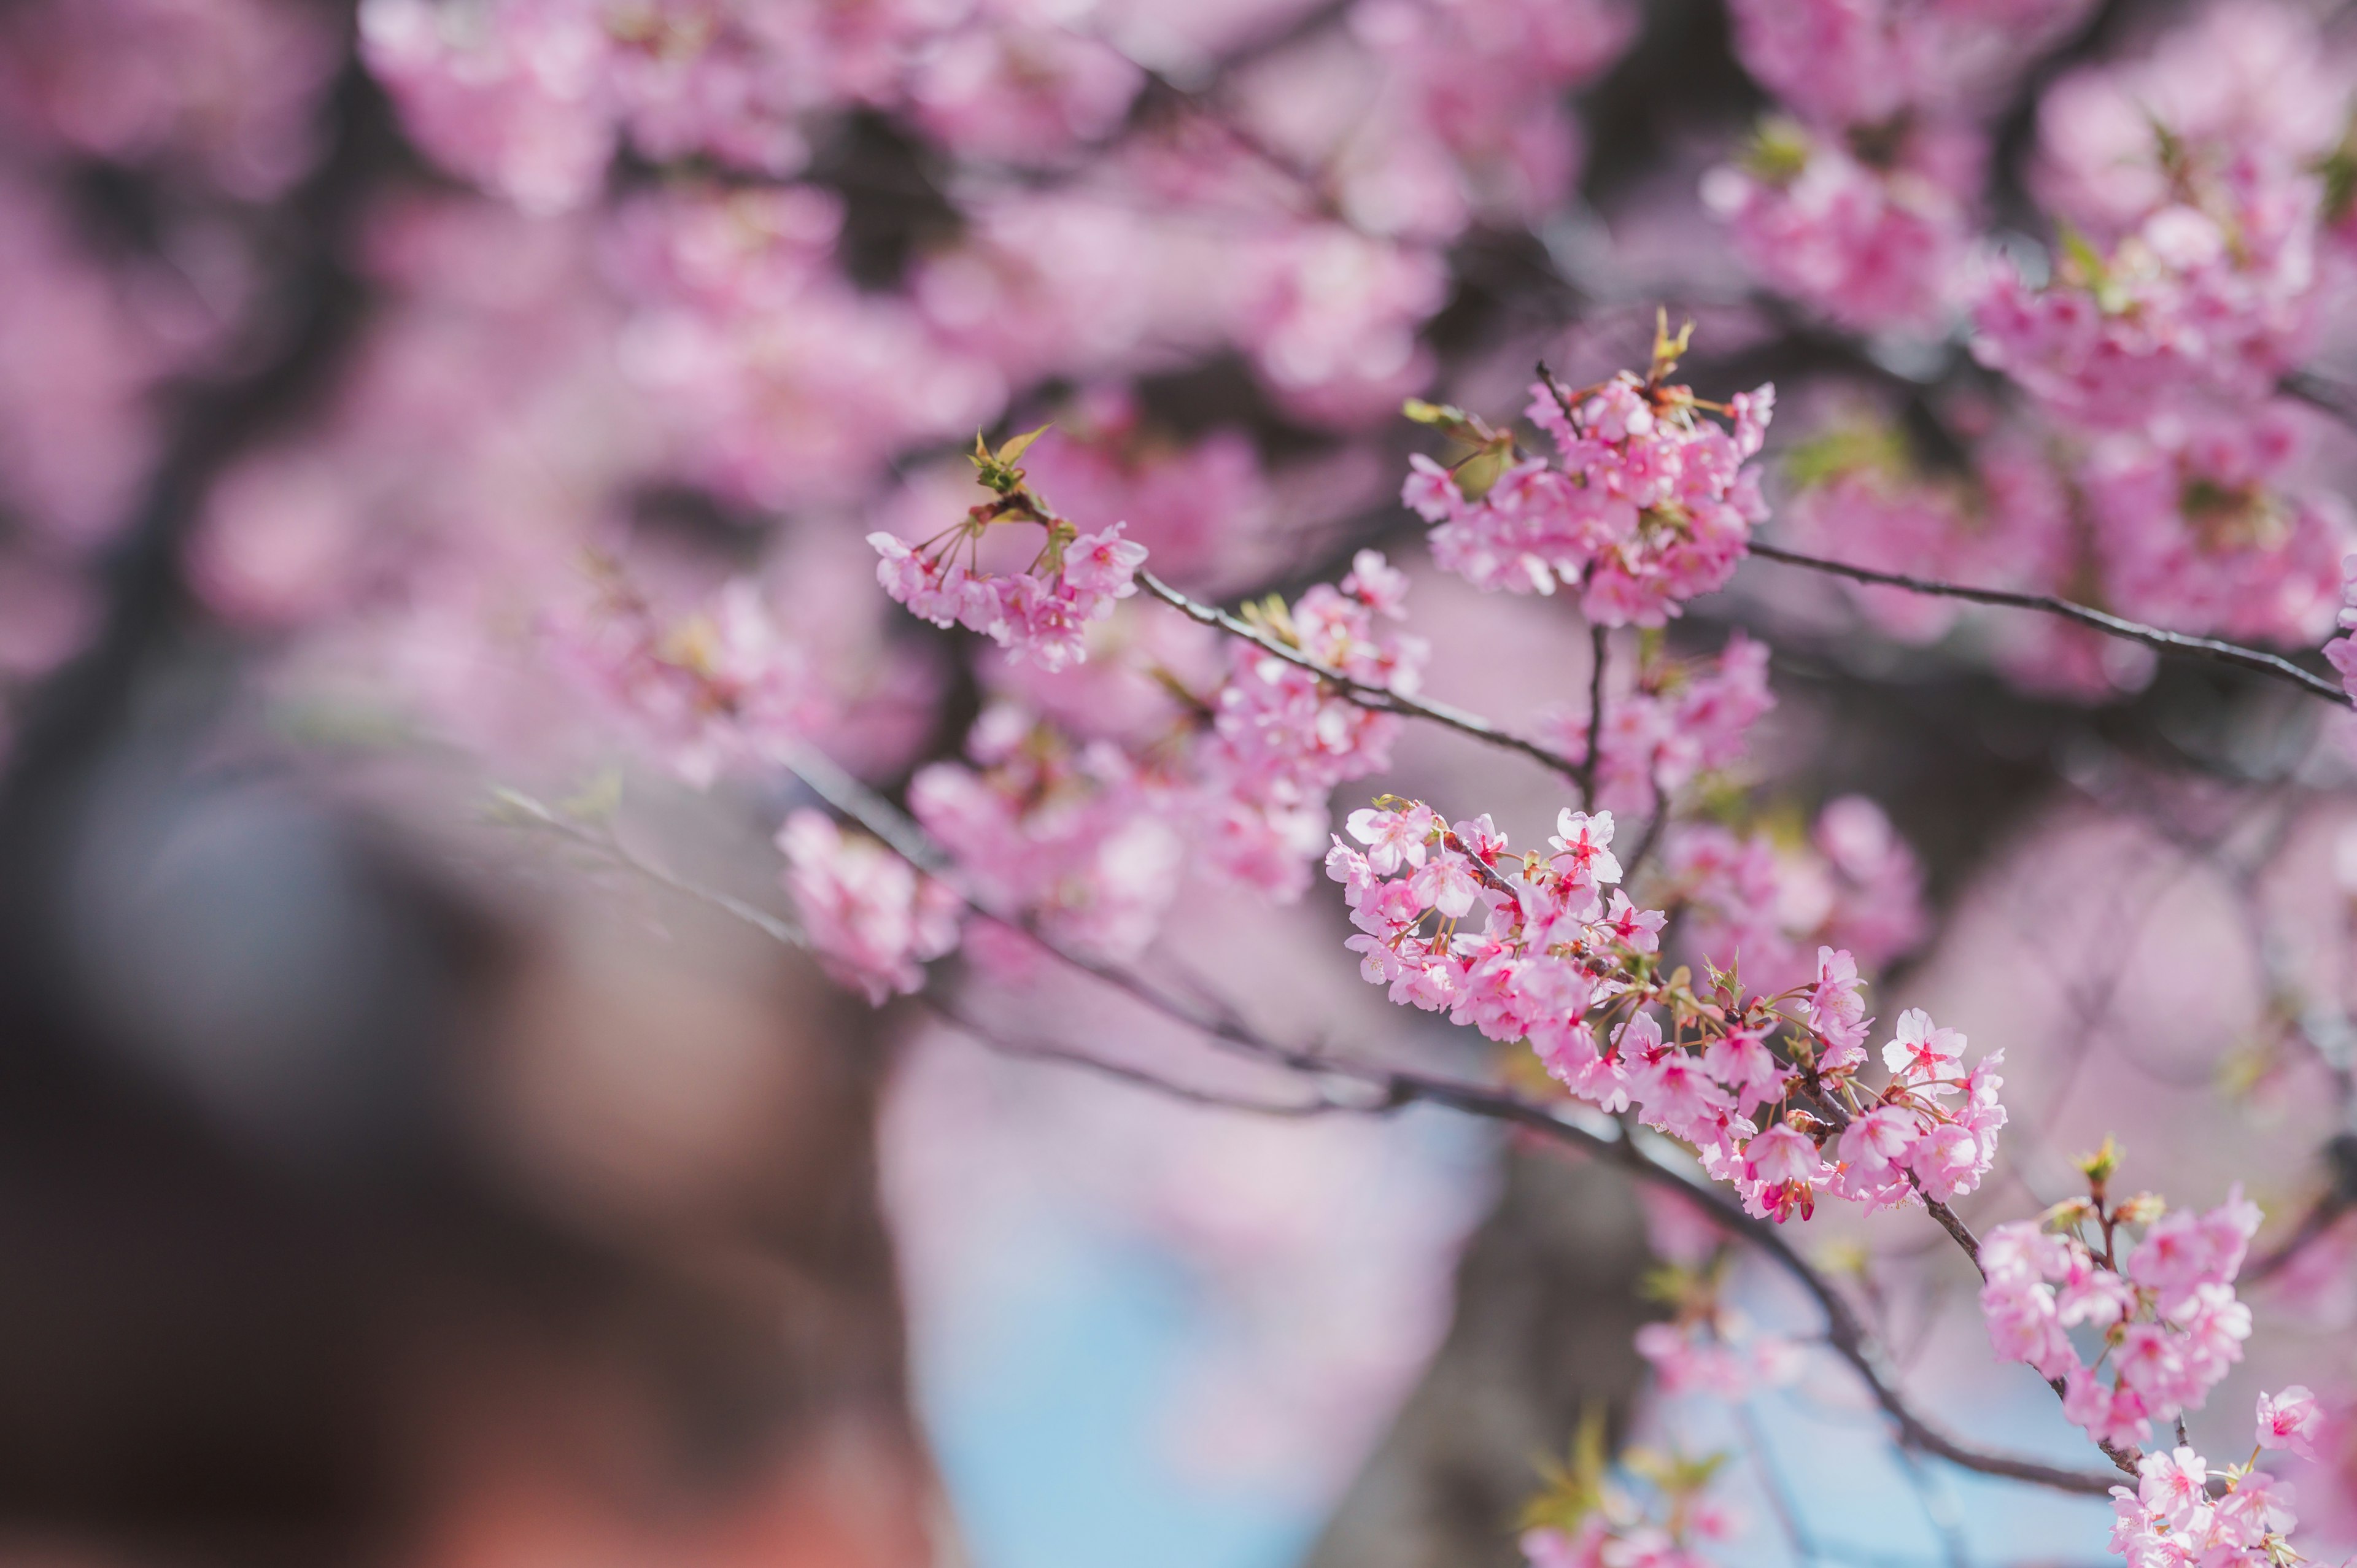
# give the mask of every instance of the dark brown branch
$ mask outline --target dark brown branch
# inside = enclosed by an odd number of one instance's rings
[[[1324,665],[1300,650],[1222,609],[1195,600],[1147,572],[1139,572],[1136,579],[1149,593],[1199,622],[1245,641],[1329,682],[1346,700],[1371,711],[1423,718],[1489,745],[1518,753],[1582,786],[1582,762],[1505,731],[1481,716],[1445,703],[1398,693],[1386,687],[1359,680]]]
[[[2295,684],[2309,694],[2346,707],[2357,704],[2341,686],[2276,654],[2233,643],[2156,628],[2056,596],[1948,584],[1815,557],[1753,541],[1749,553],[1768,559],[1865,583],[1987,605],[2027,609],[2057,616],[2119,638],[2166,651],[2205,658]]]

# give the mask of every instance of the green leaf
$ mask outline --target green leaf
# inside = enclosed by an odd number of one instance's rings
[[[1053,427],[1050,422],[1022,435],[1013,437],[1000,446],[996,460],[1002,466],[1012,466],[1039,436]]]
[[[623,794],[623,776],[618,768],[608,768],[599,771],[576,793],[558,802],[558,809],[568,816],[586,821],[601,822],[610,820],[619,810]]]

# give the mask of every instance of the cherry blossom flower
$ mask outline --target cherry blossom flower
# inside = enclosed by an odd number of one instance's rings
[[[2257,1443],[2262,1448],[2285,1449],[2312,1461],[2319,1458],[2312,1444],[2323,1423],[2323,1413],[2314,1395],[2302,1384],[2290,1384],[2277,1393],[2259,1395],[2256,1408]]]
[[[831,973],[880,1004],[893,994],[913,993],[924,983],[921,965],[957,946],[963,901],[952,887],[921,875],[885,845],[863,835],[845,835],[823,813],[804,810],[790,814],[777,839],[788,861],[785,879],[808,938]]]

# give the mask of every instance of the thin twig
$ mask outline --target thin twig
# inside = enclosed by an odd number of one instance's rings
[[[929,985],[915,997],[946,1024],[992,1052],[1016,1059],[1054,1062],[1159,1092],[1190,1104],[1281,1118],[1303,1118],[1336,1112],[1370,1112],[1385,1107],[1351,1103],[1317,1090],[1304,1100],[1269,1101],[1226,1093],[1163,1077],[1144,1069],[1034,1037],[1017,1038],[986,1026]],[[597,854],[608,863],[675,896],[714,908],[748,925],[782,946],[809,950],[809,937],[794,922],[753,904],[677,874],[632,852],[615,833],[595,832],[580,821],[525,793],[503,789],[494,791],[500,807],[528,825]]]
[[[1148,572],[1140,572],[1135,579],[1154,596],[1200,623],[1245,641],[1330,683],[1344,699],[1369,710],[1426,719],[1486,744],[1518,753],[1581,785],[1583,763],[1504,730],[1481,716],[1445,703],[1403,694],[1383,686],[1356,679],[1323,664],[1304,652],[1226,611],[1194,599]]]
[[[1983,604],[2033,610],[2060,617],[2119,638],[2166,651],[2198,656],[2290,682],[2310,694],[2348,708],[2357,703],[2341,686],[2276,654],[2219,639],[2172,631],[2133,621],[2061,597],[1943,583],[1812,556],[1754,541],[1749,553],[1770,560],[1867,583]]]
[[[1605,715],[1604,703],[1609,646],[1609,629],[1599,622],[1590,626],[1591,654],[1592,658],[1587,738],[1577,778],[1583,808],[1593,811],[1596,799],[1597,777],[1600,758]]]

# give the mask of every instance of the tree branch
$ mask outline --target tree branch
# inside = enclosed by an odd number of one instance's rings
[[[1826,1342],[1863,1378],[1906,1448],[1932,1455],[1974,1471],[2085,1495],[2107,1495],[2113,1477],[1973,1447],[1932,1425],[1907,1402],[1881,1350],[1849,1301],[1800,1255],[1777,1226],[1752,1217],[1727,1191],[1695,1180],[1641,1146],[1639,1133],[1605,1119],[1593,1127],[1566,1119],[1553,1108],[1491,1086],[1329,1056],[1266,1038],[1225,1007],[1209,1017],[1133,971],[1081,957],[1019,926],[1047,955],[1240,1055],[1319,1081],[1315,1099],[1296,1102],[1242,1101],[1067,1047],[1000,1042],[938,996],[920,993],[920,1000],[958,1028],[1009,1053],[1071,1065],[1200,1103],[1291,1117],[1336,1112],[1382,1115],[1415,1103],[1431,1104],[1515,1127],[1607,1160],[1641,1181],[1673,1191],[1718,1226],[1760,1250],[1810,1294],[1826,1318]],[[802,949],[808,944],[797,926],[729,896],[679,877],[527,795],[500,790],[498,799],[522,821],[597,852],[638,875],[749,923],[775,940]],[[868,832],[897,850],[904,841],[923,853],[920,867],[946,863],[919,825],[815,753],[803,752],[793,770]],[[1935,1217],[1975,1255],[1978,1244],[1944,1205],[1930,1204]],[[1339,1099],[1323,1086],[1339,1080],[1367,1091],[1364,1099]],[[2107,1450],[2123,1470],[2134,1475],[2134,1456]],[[968,899],[969,908],[985,918],[1003,918]],[[822,790],[804,766],[834,788]]]
[[[1195,600],[1148,572],[1139,572],[1135,580],[1152,595],[1197,621],[1249,643],[1330,683],[1346,701],[1372,711],[1426,719],[1493,746],[1513,751],[1563,776],[1583,789],[1582,800],[1586,801],[1583,762],[1505,731],[1481,716],[1445,703],[1403,694],[1336,671],[1226,611]]]
[[[1827,1321],[1826,1340],[1865,1380],[1905,1445],[1980,1472],[2085,1495],[2107,1496],[2113,1477],[1973,1448],[1929,1423],[1907,1403],[1882,1353],[1851,1304],[1796,1251],[1779,1227],[1751,1216],[1727,1191],[1694,1180],[1641,1148],[1637,1135],[1606,1121],[1598,1131],[1565,1119],[1554,1110],[1501,1089],[1323,1055],[1265,1037],[1228,1009],[1208,1017],[1157,984],[1127,969],[1086,959],[1026,930],[1047,955],[1238,1054],[1318,1079],[1352,1082],[1373,1092],[1356,1111],[1375,1114],[1416,1103],[1433,1104],[1517,1127],[1615,1162],[1636,1178],[1674,1191],[1721,1227],[1764,1251],[1815,1300]],[[847,814],[887,843],[924,836],[920,827],[862,788],[861,808]],[[1978,1244],[1950,1211],[1943,1222],[1975,1259]],[[2136,1456],[2106,1449],[2115,1465],[2133,1477]]]
[[[2057,616],[2113,636],[2169,652],[2198,656],[2290,682],[2310,694],[2345,707],[2357,707],[2357,703],[2341,686],[2276,654],[2222,640],[2172,631],[2133,621],[2061,597],[1949,584],[1815,557],[1754,541],[1749,553],[1767,559],[1874,585],[1994,606],[2028,609]]]

